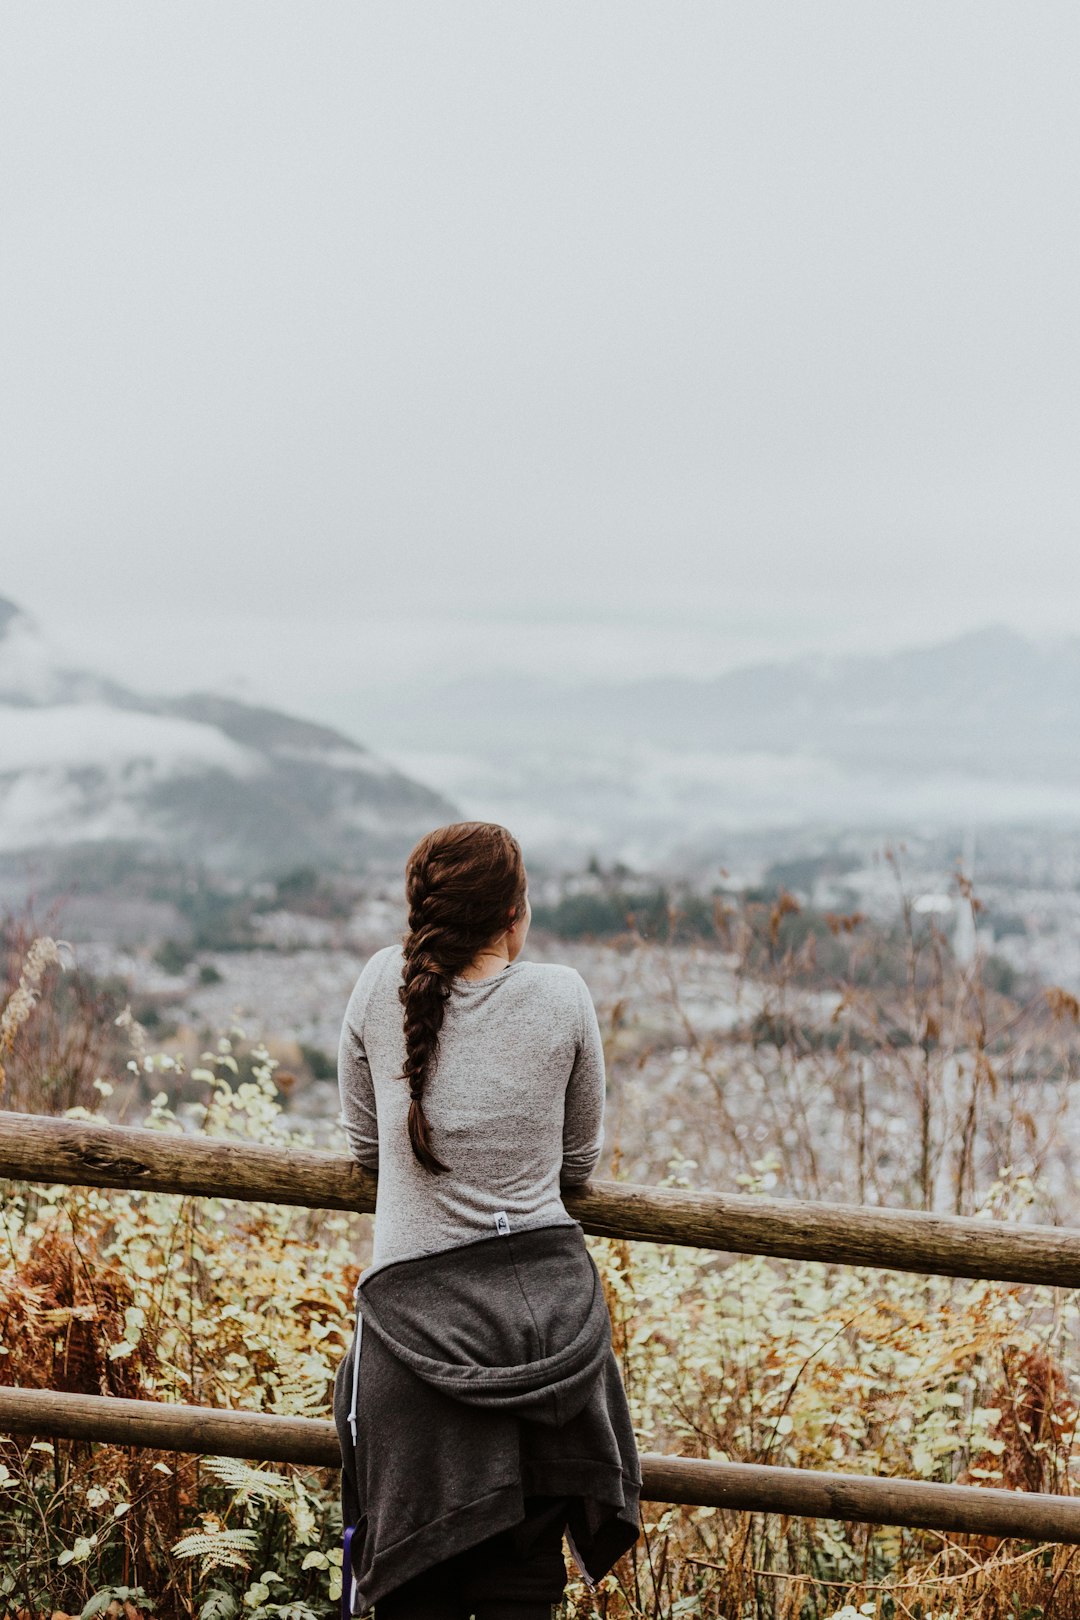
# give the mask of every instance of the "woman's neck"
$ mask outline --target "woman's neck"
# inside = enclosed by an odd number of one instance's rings
[[[458,977],[468,980],[482,979],[494,976],[509,965],[510,958],[507,949],[492,948],[479,953]]]

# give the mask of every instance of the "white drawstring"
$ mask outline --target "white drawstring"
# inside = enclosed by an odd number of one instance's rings
[[[575,1544],[568,1523],[564,1528],[564,1534],[572,1556],[580,1572],[587,1587],[591,1591],[596,1590],[597,1584],[586,1568]]]
[[[362,1317],[360,1311],[360,1280],[358,1279],[354,1291],[354,1299],[356,1303],[356,1317],[353,1347],[353,1359],[350,1408],[348,1420],[355,1454],[357,1439],[357,1412],[360,1352],[362,1333]],[[351,1571],[351,1557],[347,1590],[343,1590],[343,1615],[347,1612],[350,1617],[360,1614],[357,1576]]]
[[[357,1409],[360,1353],[362,1330],[362,1318],[359,1305],[359,1279],[353,1294],[357,1307],[354,1341],[350,1413],[348,1418],[354,1450],[357,1442]]]

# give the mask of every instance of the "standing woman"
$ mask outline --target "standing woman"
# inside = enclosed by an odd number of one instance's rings
[[[605,1064],[596,1014],[584,980],[573,967],[519,960],[531,917],[522,849],[502,825],[465,821],[437,829],[419,841],[407,861],[408,932],[403,943],[378,950],[361,972],[346,1009],[338,1055],[342,1118],[352,1155],[378,1175],[373,1257],[357,1285],[357,1331],[335,1378],[334,1413],[342,1448],[342,1505],[346,1533],[343,1617],[374,1612],[382,1620],[549,1620],[566,1582],[563,1537],[590,1588],[639,1536],[640,1467],[600,1280],[579,1224],[565,1210],[560,1188],[583,1184],[599,1162],[603,1136]]]

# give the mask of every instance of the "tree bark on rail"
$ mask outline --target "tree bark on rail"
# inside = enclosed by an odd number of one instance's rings
[[[683,1458],[646,1453],[642,1456],[643,1500],[912,1527],[1056,1543],[1080,1544],[1080,1498],[749,1464]],[[341,1462],[337,1430],[331,1421],[0,1386],[0,1433],[36,1435],[207,1455],[220,1455],[339,1469]]]
[[[593,1235],[949,1276],[1080,1288],[1080,1233],[1073,1230],[856,1205],[830,1204],[597,1181],[562,1192],[565,1207]],[[18,1180],[111,1187],[365,1212],[374,1211],[378,1178],[347,1157],[248,1142],[0,1111],[0,1175]]]

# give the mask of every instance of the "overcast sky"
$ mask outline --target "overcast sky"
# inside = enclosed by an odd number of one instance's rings
[[[579,669],[702,668],[808,646],[890,646],[999,619],[1029,630],[1080,629],[1080,96],[1080,9],[1067,4],[686,3],[447,3],[115,5],[14,0],[4,7],[0,61],[0,407],[4,445],[1,590],[97,661],[149,686],[214,684],[307,695],[432,663]]]

